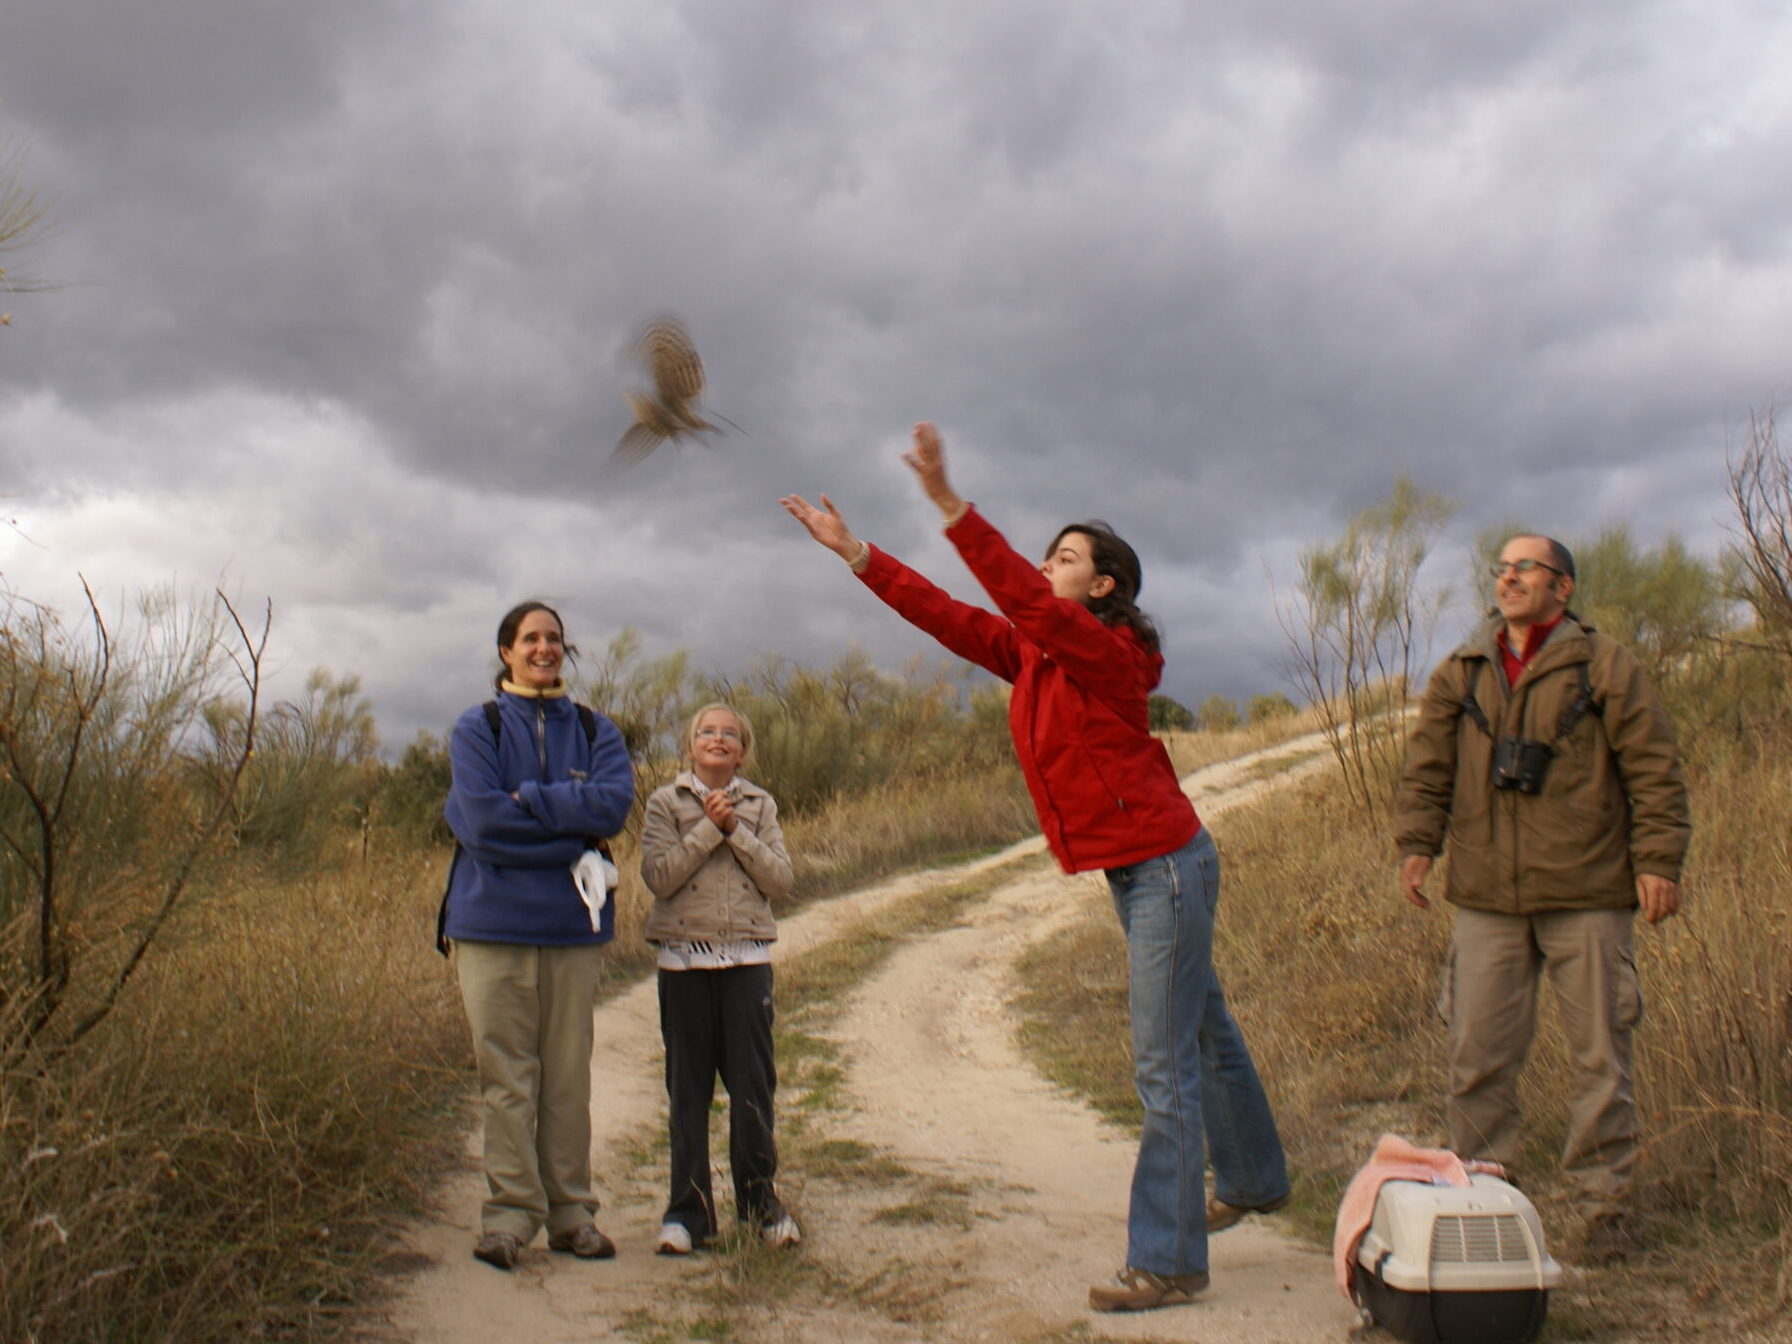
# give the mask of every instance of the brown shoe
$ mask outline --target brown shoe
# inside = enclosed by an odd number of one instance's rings
[[[490,1231],[482,1234],[473,1251],[474,1257],[501,1270],[510,1271],[518,1261],[522,1247],[520,1239],[512,1234],[500,1231]]]
[[[1176,1275],[1160,1275],[1134,1267],[1127,1267],[1116,1278],[1114,1284],[1091,1287],[1089,1294],[1090,1309],[1100,1312],[1140,1311],[1188,1304],[1209,1286],[1210,1276],[1205,1272]]]
[[[574,1229],[552,1234],[548,1241],[548,1248],[552,1251],[566,1253],[585,1259],[608,1259],[616,1256],[616,1248],[613,1242],[591,1222]]]
[[[1215,1197],[1208,1199],[1206,1206],[1206,1228],[1210,1235],[1230,1228],[1247,1216],[1253,1214],[1269,1214],[1280,1210],[1289,1203],[1291,1195],[1287,1193],[1265,1204],[1253,1206],[1243,1206],[1227,1203]]]

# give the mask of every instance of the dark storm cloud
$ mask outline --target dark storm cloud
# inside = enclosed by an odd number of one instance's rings
[[[741,6],[160,5],[74,0],[14,24],[0,53],[0,131],[24,136],[62,224],[40,267],[82,282],[56,294],[9,298],[20,322],[0,335],[0,462],[10,490],[101,536],[91,500],[192,502],[220,557],[294,593],[322,661],[350,668],[439,652],[443,622],[482,649],[489,612],[530,586],[568,592],[596,615],[724,663],[766,646],[822,657],[850,631],[898,661],[925,644],[874,613],[771,503],[780,492],[830,490],[860,530],[966,591],[895,454],[914,418],[942,421],[959,485],[1028,553],[1071,515],[1107,516],[1147,552],[1147,598],[1171,631],[1173,691],[1271,686],[1278,645],[1263,571],[1384,495],[1397,472],[1464,502],[1459,531],[1520,512],[1565,533],[1635,517],[1639,532],[1715,533],[1725,421],[1781,391],[1792,308],[1786,18],[1767,4],[1441,7],[1410,2],[1086,6],[790,3]],[[709,403],[748,431],[666,448],[627,475],[598,470],[625,423],[626,348],[638,321],[666,308],[686,315],[711,368]],[[431,612],[431,637],[382,643],[417,610]],[[176,553],[169,532],[144,525],[144,556]],[[537,563],[544,517],[566,531]]]

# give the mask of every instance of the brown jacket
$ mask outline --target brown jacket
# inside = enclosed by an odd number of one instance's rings
[[[726,837],[706,815],[689,771],[654,792],[647,801],[641,840],[642,879],[655,897],[645,930],[646,941],[775,940],[777,935],[770,900],[788,894],[793,870],[784,845],[775,802],[764,789],[736,776],[740,794],[735,802],[736,828]]]
[[[1498,913],[1633,907],[1636,873],[1655,874],[1678,882],[1690,835],[1688,803],[1673,729],[1636,658],[1623,646],[1565,616],[1512,688],[1508,689],[1495,636],[1504,622],[1495,615],[1439,666],[1429,680],[1411,739],[1395,808],[1395,836],[1402,855],[1437,855],[1450,842],[1447,899],[1467,908]],[[1493,737],[1512,735],[1552,743],[1565,710],[1582,690],[1580,666],[1586,666],[1596,712],[1588,712],[1555,747],[1539,794],[1492,788]],[[1471,687],[1491,729],[1492,738],[1460,707]]]

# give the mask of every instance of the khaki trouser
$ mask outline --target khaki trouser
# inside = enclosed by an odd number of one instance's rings
[[[1462,1157],[1489,1158],[1516,1167],[1522,1153],[1518,1077],[1533,1037],[1540,970],[1547,969],[1565,1026],[1573,1072],[1573,1096],[1563,1164],[1586,1215],[1620,1212],[1625,1205],[1640,1133],[1632,1086],[1633,1032],[1643,1009],[1632,944],[1632,910],[1579,910],[1533,915],[1500,915],[1458,908],[1453,929],[1451,961],[1440,1006],[1450,1029],[1448,1114],[1453,1148]]]
[[[482,1090],[483,1158],[490,1196],[482,1208],[482,1231],[509,1231],[526,1245],[545,1224],[550,1236],[591,1222],[599,1203],[590,1181],[590,1067],[595,996],[601,961],[601,946],[547,947],[457,940],[455,948],[461,990],[473,1037]]]

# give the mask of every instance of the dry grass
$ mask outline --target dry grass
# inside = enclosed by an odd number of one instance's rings
[[[344,1327],[372,1269],[390,1248],[383,1233],[395,1209],[417,1208],[433,1174],[449,1162],[467,1051],[457,996],[441,962],[428,953],[434,861],[355,869],[328,880],[285,886],[246,885],[215,893],[179,927],[179,947],[149,968],[109,1027],[49,1075],[15,1071],[0,1094],[1,1339],[24,1341],[213,1339],[236,1336],[314,1338]]]
[[[1694,903],[1687,917],[1656,930],[1638,927],[1639,960],[1649,1007],[1639,1038],[1638,1084],[1648,1146],[1637,1196],[1638,1220],[1657,1247],[1625,1268],[1589,1272],[1560,1296],[1557,1326],[1567,1337],[1608,1340],[1736,1331],[1766,1322],[1792,1302],[1792,847],[1784,819],[1792,813],[1792,769],[1783,753],[1763,752],[1694,773],[1696,851],[1686,882]],[[1447,914],[1418,912],[1399,899],[1388,840],[1368,833],[1333,788],[1321,781],[1293,787],[1227,818],[1218,829],[1226,874],[1215,960],[1273,1098],[1297,1177],[1298,1220],[1315,1238],[1328,1238],[1337,1194],[1382,1129],[1442,1144],[1443,1034],[1434,1003],[1447,939]],[[1024,964],[1023,1037],[1052,1077],[1083,1093],[1107,1115],[1137,1121],[1127,1055],[1124,946],[1107,903],[1091,897],[1086,915]],[[1555,1242],[1572,1251],[1574,1225],[1557,1172],[1567,1115],[1568,1071],[1553,1007],[1548,1007],[1527,1077],[1527,1185]]]
[[[375,845],[370,861],[327,859],[327,875],[282,883],[243,865],[191,902],[106,1028],[47,1073],[10,1073],[0,1098],[0,1339],[26,1341],[252,1337],[319,1338],[353,1329],[396,1216],[417,1207],[437,1170],[456,1159],[471,1057],[452,969],[429,949],[447,851]],[[942,854],[959,855],[1007,843],[1031,829],[1017,771],[991,778],[946,780],[846,800],[788,825],[800,903]],[[619,990],[649,971],[652,956],[639,937],[647,902],[625,847],[617,938],[606,957],[607,989]],[[815,1036],[807,1091],[821,1104],[838,1069]],[[856,959],[886,951],[896,925],[884,925],[852,954]],[[781,995],[805,994],[801,963],[781,973]],[[952,909],[961,892],[916,907],[916,920]],[[800,1022],[780,1051],[802,1058]]]
[[[1256,724],[1220,732],[1205,731],[1171,732],[1160,734],[1168,750],[1177,775],[1182,777],[1211,765],[1270,747],[1320,729],[1322,719],[1314,709],[1304,709],[1296,713],[1270,717]]]
[[[973,1187],[919,1172],[886,1150],[832,1133],[834,1120],[847,1105],[840,1092],[843,1064],[839,1047],[827,1034],[858,986],[912,937],[948,926],[1013,870],[929,889],[895,902],[801,955],[778,961],[775,1039],[779,1073],[780,1192],[801,1220],[806,1207],[837,1209],[851,1190],[872,1190],[888,1201],[871,1221],[888,1226],[923,1224],[965,1228],[978,1216]],[[854,1338],[856,1322],[872,1318],[913,1323],[937,1321],[947,1281],[939,1268],[888,1257],[869,1278],[847,1270],[824,1250],[826,1236],[796,1255],[768,1248],[737,1226],[728,1225],[690,1270],[685,1293],[661,1309],[637,1312],[624,1326],[631,1339],[761,1338],[763,1322],[796,1314],[828,1318],[842,1338]],[[712,1152],[727,1152],[719,1105],[712,1117]],[[708,1322],[735,1333],[708,1336],[696,1332]],[[663,1164],[665,1154],[644,1148],[639,1159]],[[717,1187],[729,1184],[723,1157]]]

